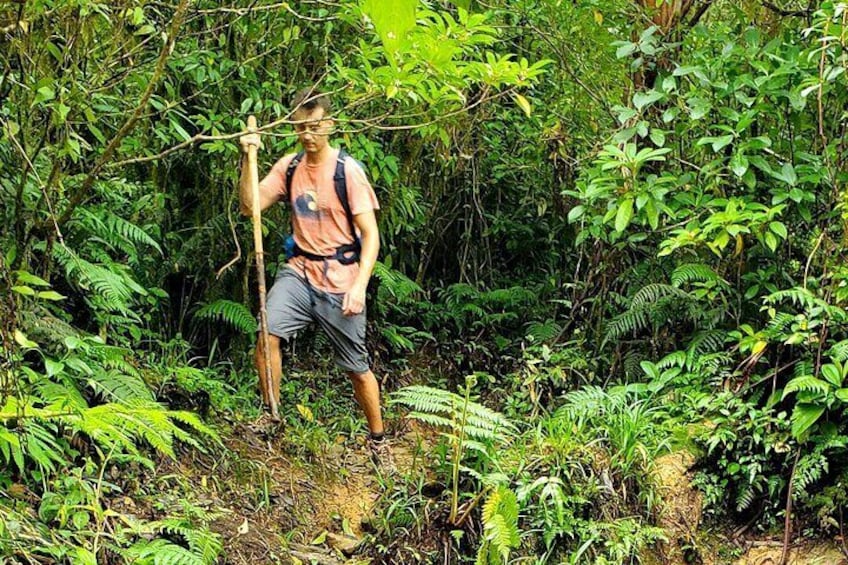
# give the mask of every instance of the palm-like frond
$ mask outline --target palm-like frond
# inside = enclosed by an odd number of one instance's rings
[[[255,318],[248,308],[243,304],[229,300],[223,299],[219,299],[202,307],[195,313],[195,317],[202,320],[223,321],[242,332],[248,334],[252,334],[256,332],[257,328],[257,323]]]

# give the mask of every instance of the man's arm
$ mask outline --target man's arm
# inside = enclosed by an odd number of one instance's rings
[[[345,295],[342,306],[343,314],[347,316],[359,314],[364,310],[366,289],[378,256],[380,244],[379,232],[374,210],[355,215],[354,222],[361,235],[361,246],[359,266],[359,273],[351,288]]]
[[[247,152],[249,146],[254,145],[258,148],[261,144],[260,135],[256,133],[243,135],[239,139],[242,149],[242,153],[241,172],[239,185],[240,189],[240,210],[243,215],[248,216],[252,216],[252,200],[253,202],[252,188],[248,182],[247,165]],[[263,211],[276,202],[279,198],[279,192],[272,187],[266,184],[260,183],[259,188],[259,197],[260,211]]]

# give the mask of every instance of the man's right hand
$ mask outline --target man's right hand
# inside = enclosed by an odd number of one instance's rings
[[[247,153],[250,146],[254,146],[258,148],[258,149],[262,147],[261,137],[259,133],[249,133],[243,135],[239,137],[239,141],[243,152]]]

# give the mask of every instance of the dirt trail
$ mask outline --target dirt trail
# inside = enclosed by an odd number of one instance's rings
[[[225,513],[211,526],[224,540],[225,564],[299,563],[313,561],[327,565],[343,563],[363,563],[362,559],[347,559],[344,554],[352,552],[370,521],[373,505],[384,489],[364,446],[354,442],[336,443],[317,455],[286,453],[292,445],[279,438],[269,439],[245,426],[237,426],[225,441],[230,454],[225,454],[213,465],[218,489],[212,494],[214,505]],[[409,470],[417,440],[414,432],[409,432],[393,440],[395,456],[401,473]],[[190,480],[196,480],[189,468],[180,470]]]

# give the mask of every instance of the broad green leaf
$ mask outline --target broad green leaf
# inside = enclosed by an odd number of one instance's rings
[[[793,166],[791,163],[785,163],[782,167],[780,173],[774,174],[779,178],[784,181],[791,186],[794,186],[797,182],[798,179]]]
[[[788,238],[788,232],[786,227],[783,223],[775,221],[769,224],[769,229],[774,233],[780,236],[781,238],[786,239]]]
[[[615,218],[615,227],[616,231],[623,232],[629,224],[633,215],[633,198],[627,198],[620,203]]]
[[[800,439],[810,427],[814,425],[824,412],[824,406],[813,404],[798,404],[793,411],[791,418],[791,428],[792,434],[796,439]]]
[[[641,111],[642,109],[663,98],[664,93],[652,90],[646,93],[638,92],[633,96],[633,103],[636,108]]]
[[[28,272],[24,271],[14,271],[18,282],[24,283],[30,285],[38,286],[42,286],[46,287],[51,285],[47,281]]]
[[[46,85],[38,88],[36,94],[33,104],[34,105],[49,101],[55,98],[55,93],[53,89]]]
[[[28,339],[24,333],[17,329],[14,329],[14,341],[22,347],[30,349],[36,349],[39,347],[38,344]]]
[[[11,287],[12,291],[25,296],[35,296],[35,290],[28,286],[24,286],[18,285],[20,286],[15,286]]]
[[[657,365],[649,361],[641,361],[640,366],[647,376],[652,379],[657,379],[660,375],[659,367],[658,369]]]
[[[37,294],[37,298],[40,298],[48,300],[55,301],[64,300],[66,297],[55,291],[49,290],[51,291],[39,291]]]
[[[569,223],[573,223],[581,217],[583,216],[585,209],[581,204],[572,208],[568,213],[567,219]]]
[[[825,380],[836,387],[840,387],[842,384],[842,374],[836,366],[832,364],[824,364],[821,368],[821,373]]]
[[[733,141],[734,137],[731,133],[726,135],[717,137],[712,143],[712,148],[715,153],[719,151],[728,145]]]
[[[741,153],[736,153],[731,160],[730,165],[731,169],[736,176],[740,178],[743,177],[748,170],[749,164],[747,157]]]
[[[632,54],[637,48],[637,44],[630,42],[621,42],[616,50],[615,56],[620,59],[628,56]]]
[[[777,238],[774,234],[770,232],[766,232],[764,235],[764,240],[767,247],[773,252],[777,249],[779,242]]]
[[[387,52],[392,55],[400,46],[411,30],[415,28],[415,14],[418,0],[362,0],[362,10],[371,20]]]

